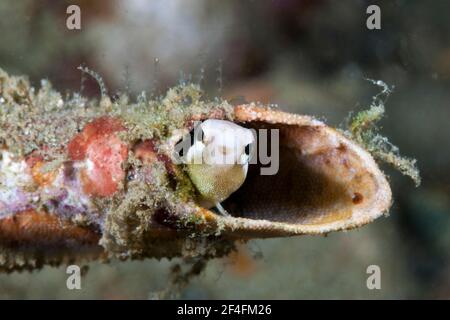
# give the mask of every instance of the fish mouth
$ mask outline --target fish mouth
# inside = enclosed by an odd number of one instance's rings
[[[269,123],[265,121],[241,121],[240,125],[259,131],[258,129],[279,130],[278,158],[279,164],[277,172],[271,175],[261,174],[261,169],[268,166],[259,161],[255,164],[250,164],[246,180],[240,188],[221,204],[234,219],[243,219],[244,228],[234,226],[233,233],[242,234],[240,230],[251,236],[286,236],[300,234],[313,234],[352,228],[368,223],[387,211],[391,203],[391,193],[388,183],[369,153],[336,130],[330,128],[319,122],[308,117],[297,124]],[[271,150],[272,142],[269,138],[267,150]],[[259,135],[257,141],[258,146],[260,142]]]

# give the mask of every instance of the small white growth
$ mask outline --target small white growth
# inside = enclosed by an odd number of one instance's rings
[[[90,174],[94,169],[94,167],[95,167],[93,162],[89,159],[88,158],[85,162],[86,169],[87,169]]]
[[[376,80],[368,78],[365,78],[365,80],[370,82],[382,88],[382,91],[375,95],[372,99],[374,104],[380,104],[379,97],[380,99],[380,96],[388,98],[395,88],[395,86],[393,86],[389,87],[384,81],[380,80]]]
[[[30,182],[32,178],[26,171],[28,165],[23,161],[14,161],[14,157],[13,154],[5,150],[1,151],[2,159],[0,162],[0,187],[5,189],[12,188],[18,186],[23,186]]]
[[[13,154],[5,150],[1,151],[2,158],[0,161],[0,214],[8,213],[8,208],[10,205],[19,207],[25,205],[28,200],[20,190],[24,186],[28,184],[33,179],[27,171],[27,166],[25,161],[14,161]]]
[[[42,199],[49,199],[60,194],[63,189],[66,195],[59,203],[63,206],[69,206],[78,209],[89,208],[92,204],[90,198],[82,191],[82,187],[80,183],[70,184],[66,184],[63,167],[60,167],[54,180],[49,184],[40,188],[38,192],[32,192],[26,191],[28,186],[33,185],[33,178],[27,164],[24,160],[16,161],[12,153],[4,150],[1,151],[0,170],[0,216],[3,214],[10,214],[17,210],[22,210],[33,203],[37,203]],[[89,160],[84,163],[75,163],[73,168],[78,169],[84,166],[87,167],[93,167],[93,163]]]

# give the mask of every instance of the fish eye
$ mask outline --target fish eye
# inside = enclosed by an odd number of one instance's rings
[[[250,144],[247,144],[245,147],[245,151],[244,151],[247,156],[250,156]]]
[[[197,141],[202,142],[204,138],[204,133],[200,125],[196,125],[194,129],[192,129],[189,133],[189,135],[186,135],[177,145],[181,146],[176,150],[176,151],[179,157],[182,158],[186,156],[185,151],[186,151],[196,143]]]
[[[193,146],[195,142],[200,141],[203,137],[203,133],[200,127],[198,126],[197,126],[188,133],[190,134],[185,135],[176,145],[176,152],[180,158],[182,158],[186,156],[186,151]]]
[[[204,138],[204,133],[202,129],[200,124],[197,124],[194,129],[190,131],[191,139],[192,144],[198,141],[202,142]]]

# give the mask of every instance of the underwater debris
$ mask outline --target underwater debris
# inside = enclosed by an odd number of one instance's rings
[[[221,99],[208,100],[197,85],[185,83],[169,89],[165,95],[151,100],[141,98],[132,103],[124,93],[113,101],[106,97],[89,100],[77,94],[62,96],[52,89],[49,81],[43,81],[36,91],[25,78],[10,76],[0,71],[0,137],[3,148],[0,164],[0,269],[5,271],[33,269],[43,265],[94,259],[133,259],[182,257],[186,259],[208,259],[229,254],[235,247],[235,242],[249,239],[325,233],[361,227],[387,212],[391,203],[391,192],[388,182],[369,153],[359,144],[365,132],[355,128],[356,142],[312,117],[287,113],[266,106],[251,104],[233,106]],[[264,163],[250,164],[244,182],[237,190],[220,199],[229,216],[223,216],[201,204],[197,187],[191,180],[186,163],[177,162],[177,144],[193,130],[196,122],[209,119],[225,120],[251,130],[276,130],[279,134],[279,172],[271,175],[260,175]]]
[[[185,259],[180,263],[175,264],[171,267],[169,277],[168,286],[163,290],[158,292],[154,292],[150,293],[150,300],[179,299],[180,294],[189,283],[191,279],[197,276],[203,272],[207,265],[208,260],[202,257],[199,258],[195,258]]]

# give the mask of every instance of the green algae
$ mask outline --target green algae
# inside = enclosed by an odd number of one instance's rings
[[[0,68],[0,139],[17,155],[25,155],[35,150],[40,150],[45,146],[47,154],[60,153],[74,135],[82,130],[86,123],[100,116],[113,116],[121,118],[128,130],[124,138],[130,141],[156,137],[162,141],[171,135],[173,131],[184,127],[187,120],[194,116],[208,115],[217,111],[224,112],[226,118],[231,119],[232,115],[232,108],[226,101],[218,99],[211,101],[204,99],[203,93],[198,85],[186,84],[169,89],[165,96],[157,97],[151,100],[141,99],[132,103],[127,95],[123,94],[113,102],[104,95],[100,101],[93,99],[89,100],[77,93],[63,97],[53,89],[49,81],[45,80],[41,81],[41,87],[36,91],[25,77],[10,76]]]
[[[373,97],[372,103],[368,110],[361,111],[352,118],[351,117],[347,135],[361,145],[373,155],[376,159],[391,165],[405,175],[410,177],[418,187],[421,182],[420,172],[418,168],[416,159],[405,157],[400,155],[399,148],[394,145],[385,137],[380,134],[377,124],[383,117],[385,112],[385,102],[392,91],[384,82],[380,81],[368,80],[376,85],[381,87],[382,91]]]
[[[94,102],[91,102],[77,94],[68,97],[64,100],[61,94],[53,90],[50,83],[45,80],[41,81],[41,87],[37,92],[24,77],[9,76],[0,68],[0,139],[3,145],[7,146],[9,150],[18,156],[24,156],[36,150],[44,151],[43,155],[48,159],[57,158],[72,137],[80,131],[87,122],[101,114],[101,111],[93,106]]]

